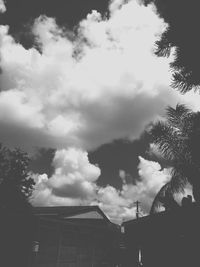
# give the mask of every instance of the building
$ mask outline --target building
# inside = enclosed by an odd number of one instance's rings
[[[1,217],[0,222],[0,266],[5,267],[25,267],[30,266],[31,253],[33,236],[34,230],[34,217],[30,210],[25,209],[21,210],[11,210],[3,208],[0,208]]]
[[[98,206],[68,206],[64,207],[42,207],[34,208],[35,224],[35,229],[33,241],[33,250],[32,254],[31,267],[116,267],[118,262],[120,231],[120,227],[112,223],[108,219]]]
[[[124,262],[123,267],[136,267],[140,266],[149,267],[177,267],[200,266],[200,206],[194,203],[193,204],[182,207],[166,212],[162,212],[137,219],[125,222],[122,225],[124,229],[124,241],[126,249],[123,261]]]
[[[43,207],[33,208],[31,211],[9,212],[3,209],[1,210],[0,231],[0,266],[7,267],[19,266],[22,267],[136,267],[140,266],[149,267],[177,267],[200,266],[200,206],[194,203],[173,210],[143,217],[137,219],[124,222],[121,227],[110,222],[100,208],[96,206]]]

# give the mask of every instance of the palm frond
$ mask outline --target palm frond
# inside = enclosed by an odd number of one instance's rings
[[[177,157],[179,153],[179,149],[181,146],[180,142],[182,142],[174,128],[167,124],[167,123],[160,121],[153,125],[153,126],[149,131],[149,133],[152,139],[152,143],[156,144],[161,152],[167,160],[173,160]]]
[[[191,113],[191,110],[185,105],[181,104],[177,104],[175,109],[170,106],[168,106],[166,110],[167,120],[168,124],[172,125],[171,126],[176,128],[181,131],[184,125],[184,123],[186,123]]]
[[[162,206],[163,206],[164,199],[166,194],[170,194],[171,190],[171,185],[169,181],[168,183],[167,183],[161,187],[161,188],[157,194],[154,199],[151,207],[150,214],[152,214],[157,213],[159,208]]]
[[[169,36],[171,33],[170,28],[169,28],[164,32],[163,33],[160,39],[161,40],[159,40],[155,42],[156,48],[155,54],[160,57],[162,56],[169,57],[171,52],[171,47],[172,49],[171,43],[167,40],[169,40]]]
[[[159,121],[151,126],[149,132],[152,143],[156,145],[165,159],[169,162],[172,167],[171,176],[171,181],[161,188],[152,205],[151,214],[161,205],[168,207],[172,207],[178,205],[175,201],[173,196],[177,193],[183,193],[186,185],[189,183],[193,186],[193,190],[199,191],[195,199],[196,200],[200,191],[197,190],[199,186],[200,168],[200,148],[199,144],[200,134],[200,112],[194,112],[184,105],[178,104],[175,108],[169,107],[167,108],[166,119],[165,121]]]
[[[165,210],[171,210],[175,209],[180,206],[179,205],[176,201],[174,197],[173,188],[171,181],[162,186],[160,190],[156,196],[152,204],[151,211],[150,209],[150,214],[153,214],[159,212],[159,209],[161,206],[165,208]]]
[[[171,190],[172,194],[180,193],[184,193],[185,188],[188,183],[188,179],[184,174],[182,171],[182,169],[173,168],[171,171],[171,180],[170,182],[171,186]]]
[[[180,71],[178,72],[179,71],[175,72],[174,72],[172,76],[173,76],[171,86],[176,89],[180,91],[183,95],[184,94],[189,91],[193,89],[195,90],[199,89],[199,85],[196,85],[192,82],[191,75],[190,73],[185,74]]]

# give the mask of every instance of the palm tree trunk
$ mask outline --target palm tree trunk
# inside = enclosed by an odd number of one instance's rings
[[[193,196],[196,203],[200,204],[200,186],[199,185],[197,186],[193,186],[192,192],[193,190]]]

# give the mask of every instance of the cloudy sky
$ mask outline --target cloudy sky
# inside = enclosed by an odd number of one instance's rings
[[[185,103],[197,111],[199,96],[192,93],[182,96],[170,87],[171,75],[169,64],[173,58],[159,58],[154,55],[155,42],[167,26],[162,19],[157,16],[152,5],[145,7],[140,0],[100,0],[72,0],[68,1],[44,0],[20,0],[16,1],[8,0],[4,3],[0,0],[0,60],[1,64],[0,85],[0,140],[3,144],[13,147],[18,146],[32,154],[37,150],[32,165],[36,187],[30,200],[33,205],[98,205],[112,221],[117,222],[135,217],[135,200],[141,201],[141,214],[147,214],[157,190],[170,178],[169,171],[149,157],[149,146],[148,138],[143,133],[146,126],[163,115],[168,105],[174,106],[178,103]]]

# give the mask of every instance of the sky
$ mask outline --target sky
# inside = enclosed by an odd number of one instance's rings
[[[148,124],[164,115],[167,105],[174,106],[178,103],[184,103],[195,110],[198,110],[199,95],[191,93],[183,96],[170,87],[172,76],[169,65],[174,57],[161,58],[154,55],[156,41],[168,25],[156,14],[154,5],[143,6],[140,0],[119,0],[105,1],[89,0],[81,1],[31,0],[5,1],[0,0],[0,64],[1,69],[0,80],[0,142],[11,147],[18,146],[34,155],[32,166],[33,176],[36,183],[30,202],[36,206],[69,205],[98,205],[112,221],[117,223],[134,218],[136,210],[134,202],[138,200],[141,202],[141,216],[148,213],[155,194],[170,178],[170,170],[150,156],[151,145],[144,131]]]

